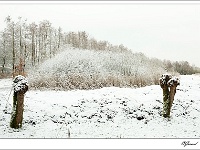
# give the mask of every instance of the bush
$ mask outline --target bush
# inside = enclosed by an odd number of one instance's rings
[[[112,86],[121,87],[139,87],[154,84],[159,84],[158,80],[161,75],[164,71],[162,64],[158,63],[154,60],[148,58],[141,53],[122,52],[100,51],[85,50],[73,49],[68,48],[53,58],[44,62],[43,64],[33,70],[29,72],[29,81],[30,87],[39,88],[64,89],[68,90],[73,89],[93,89]]]

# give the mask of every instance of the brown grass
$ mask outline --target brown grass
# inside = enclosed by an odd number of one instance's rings
[[[35,80],[30,80],[29,83],[30,88],[37,89],[41,89],[45,88],[50,89],[69,90],[79,89],[81,90],[98,89],[104,87],[135,87],[141,87],[150,85],[155,84],[159,84],[159,80],[160,75],[158,75],[150,79],[146,77],[142,77],[138,76],[139,77],[133,76],[118,76],[106,75],[108,76],[92,75],[88,76],[79,74],[75,74],[71,75],[66,75],[61,77],[59,76],[41,76]]]

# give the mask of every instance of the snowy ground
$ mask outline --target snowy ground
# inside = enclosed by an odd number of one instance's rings
[[[23,127],[20,129],[11,129],[9,126],[12,107],[12,94],[10,95],[12,83],[12,79],[0,79],[0,138],[82,138],[200,138],[200,93],[200,76],[194,75],[189,76],[181,76],[180,80],[181,84],[177,89],[173,106],[170,120],[166,119],[161,116],[162,108],[162,90],[159,85],[154,85],[136,89],[111,87],[94,90],[56,91],[28,91],[25,97],[24,112]]]

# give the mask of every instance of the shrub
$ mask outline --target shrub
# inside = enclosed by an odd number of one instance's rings
[[[68,48],[53,58],[46,61],[38,67],[33,70],[29,72],[29,81],[30,87],[39,88],[43,88],[64,89],[68,90],[73,89],[93,89],[112,86],[123,87],[139,87],[154,84],[159,84],[158,80],[160,76],[164,71],[163,66],[155,60],[147,58],[146,56],[141,53],[123,52],[99,51],[72,49]]]

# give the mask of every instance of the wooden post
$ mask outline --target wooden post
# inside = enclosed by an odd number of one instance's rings
[[[22,126],[23,114],[24,98],[24,94],[27,92],[28,88],[28,83],[25,77],[24,77],[20,75],[18,75],[18,77],[17,75],[13,81],[14,83],[14,87],[13,104],[13,110],[12,110],[10,126],[11,128],[15,128],[15,129],[23,127]]]
[[[170,92],[167,84],[168,82],[172,77],[170,74],[163,74],[160,79],[160,85],[163,90],[163,117],[169,117],[170,115],[170,103],[169,94]]]
[[[168,81],[168,85],[170,88],[169,98],[170,100],[170,109],[169,107],[170,111],[174,100],[174,97],[176,93],[176,88],[179,84],[180,86],[180,83],[179,78],[175,77],[174,77]]]
[[[174,98],[176,91],[176,87],[175,86],[171,86],[170,89],[169,97],[170,101],[170,109],[169,107],[170,111],[174,100]]]
[[[160,79],[160,85],[163,90],[163,117],[170,117],[170,112],[176,91],[176,87],[179,85],[180,85],[179,79],[177,77],[173,77],[169,74],[163,74]]]

